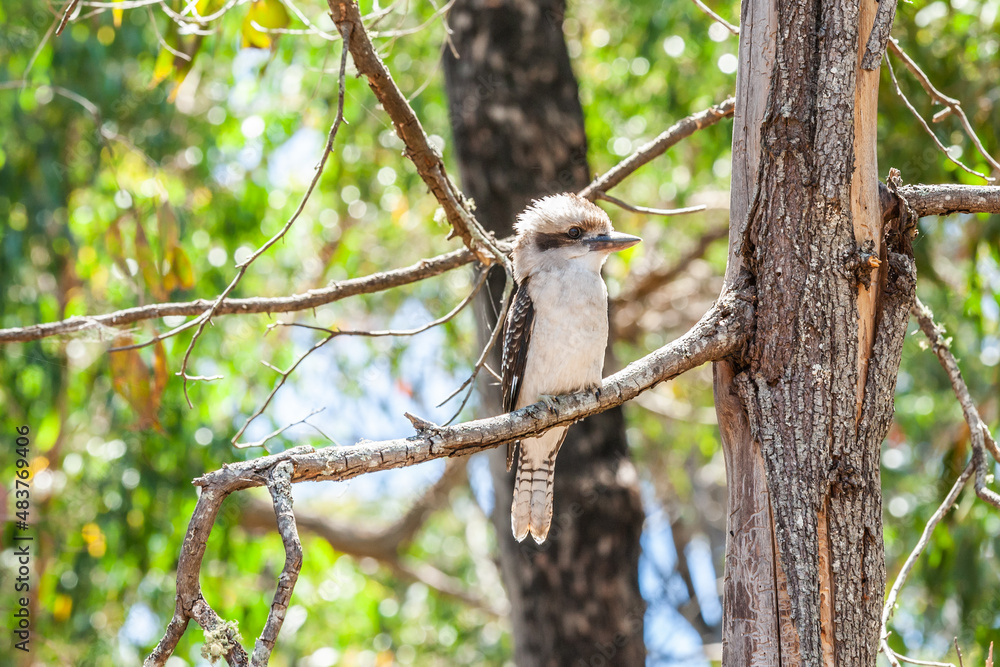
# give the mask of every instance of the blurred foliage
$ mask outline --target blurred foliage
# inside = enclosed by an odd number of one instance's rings
[[[47,3],[7,3],[0,8],[0,283],[0,327],[14,327],[157,302],[215,297],[235,275],[234,267],[283,225],[299,203],[335,113],[340,45],[315,34],[270,34],[267,28],[306,28],[282,3],[265,0],[237,5],[197,34],[184,34],[160,9],[84,10],[58,38],[50,32],[58,18]],[[229,461],[257,456],[261,450],[234,450],[228,440],[263,403],[278,376],[260,362],[284,369],[318,339],[297,329],[267,328],[275,317],[219,317],[197,343],[189,372],[223,379],[189,385],[193,409],[186,406],[178,372],[191,331],[135,352],[108,354],[109,346],[143,341],[182,322],[169,320],[0,347],[0,401],[4,434],[25,423],[32,429],[33,507],[36,537],[33,657],[41,664],[133,664],[153,646],[173,610],[175,560],[196,496],[190,480]],[[349,65],[343,126],[318,189],[285,239],[255,263],[235,291],[238,296],[290,294],[412,262],[457,247],[434,217],[435,204],[403,155],[391,124]],[[601,173],[679,118],[726,98],[734,89],[737,40],[687,2],[609,2],[571,5],[565,29],[585,105],[592,168]],[[510,653],[507,624],[370,562],[338,554],[317,538],[304,535],[305,562],[273,665],[501,664]],[[305,403],[329,407],[310,421],[337,442],[408,434],[403,409],[444,421],[458,404],[432,408],[459,384],[478,351],[472,311],[420,339],[336,340],[305,363],[249,432],[254,439],[305,416]],[[900,600],[891,643],[907,653],[941,660],[953,635],[975,663],[1000,625],[1000,590],[995,563],[1000,517],[967,494],[938,530]],[[943,372],[917,336],[906,339],[895,424],[884,450],[885,532],[890,581],[968,456],[968,434]],[[1000,413],[1000,216],[965,215],[922,220],[916,247],[921,296],[947,326],[973,395],[994,430]],[[711,372],[703,369],[650,393],[656,400],[628,407],[630,441],[642,472],[673,521],[674,536],[706,536],[720,573],[724,541],[724,470],[712,418]],[[961,100],[989,151],[1000,152],[1000,0],[901,3],[894,34],[943,92]],[[211,538],[202,579],[207,598],[224,618],[238,621],[247,645],[261,629],[284,554],[278,539],[241,528],[242,496],[228,499]],[[445,33],[432,3],[406,3],[377,20],[379,51],[450,166],[449,119],[438,66]],[[616,196],[648,207],[727,201],[732,122],[725,121],[688,139],[619,186]],[[428,561],[487,598],[502,595],[489,561],[490,528],[467,488],[456,489],[402,557]],[[446,313],[471,288],[468,271],[457,271],[419,284],[279,318],[285,321],[355,329],[412,326]],[[686,330],[718,292],[727,252],[720,240],[682,277],[644,303],[636,334],[615,347],[619,360],[634,359]],[[879,123],[879,168],[899,167],[906,182],[976,182],[937,151],[895,95],[883,70]],[[641,234],[647,241],[607,266],[612,295],[628,283],[628,274],[675,261],[707,231],[727,222],[719,210],[667,220],[610,210],[619,229]],[[299,504],[347,520],[387,525],[404,510],[435,471],[423,470],[414,484],[400,476],[296,489]],[[932,125],[942,141],[976,169],[987,170],[955,119]],[[330,442],[301,425],[268,443],[271,448]],[[935,111],[914,79],[895,61],[902,88],[927,117]],[[188,664],[200,663],[201,633],[191,625],[176,653]],[[12,525],[4,524],[0,590],[10,590]],[[321,1],[296,5],[321,31],[334,32]],[[713,9],[736,23],[738,2],[712,2]],[[216,12],[225,2],[200,0],[202,14]],[[2,595],[0,611],[6,618],[11,596]]]

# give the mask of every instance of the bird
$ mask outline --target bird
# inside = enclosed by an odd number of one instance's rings
[[[516,233],[511,256],[514,275],[514,290],[504,326],[501,382],[503,406],[506,413],[566,393],[600,388],[608,336],[608,296],[601,270],[610,253],[637,245],[641,238],[614,231],[609,215],[590,201],[574,194],[564,193],[536,199],[518,216],[514,228]],[[507,471],[511,469],[516,449],[520,449],[511,510],[511,531],[519,543],[530,533],[536,544],[542,544],[548,536],[553,514],[554,461],[569,428],[561,425],[542,434],[507,443]]]

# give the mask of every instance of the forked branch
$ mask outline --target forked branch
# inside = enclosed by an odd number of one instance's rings
[[[599,391],[589,391],[558,397],[546,404],[538,403],[509,414],[440,428],[432,425],[409,438],[375,442],[363,441],[351,447],[329,447],[318,450],[308,446],[298,447],[278,454],[225,466],[194,481],[201,493],[185,537],[177,568],[177,593],[175,613],[161,641],[146,660],[146,667],[165,664],[192,618],[210,632],[226,626],[205,601],[200,588],[199,577],[206,544],[223,500],[233,492],[260,486],[274,486],[275,470],[290,470],[289,482],[348,479],[368,472],[408,466],[439,458],[463,456],[546,430],[618,406],[663,381],[667,381],[706,362],[722,359],[740,351],[746,342],[753,314],[753,294],[734,291],[722,298],[688,333],[606,379]],[[243,662],[234,647],[229,664],[246,664],[244,652]],[[271,609],[276,622],[279,613]]]

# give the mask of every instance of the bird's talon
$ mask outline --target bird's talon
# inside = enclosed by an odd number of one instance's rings
[[[542,395],[538,398],[552,414],[558,414],[558,395]]]

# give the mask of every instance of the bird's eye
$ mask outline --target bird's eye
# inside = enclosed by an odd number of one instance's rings
[[[582,231],[579,227],[572,227],[568,230],[567,235],[572,239],[577,239],[581,237]]]

